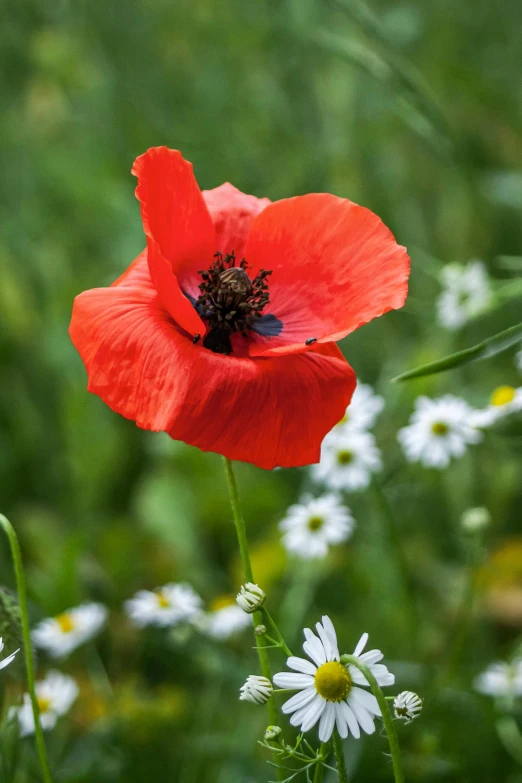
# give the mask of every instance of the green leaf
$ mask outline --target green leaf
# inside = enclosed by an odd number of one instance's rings
[[[392,379],[395,382],[408,380],[448,370],[475,361],[485,359],[508,349],[522,340],[522,322],[489,338],[474,346],[448,356],[440,360],[410,370]]]

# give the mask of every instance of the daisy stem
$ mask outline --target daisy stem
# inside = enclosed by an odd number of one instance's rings
[[[263,605],[262,610],[265,617],[269,624],[272,628],[275,634],[276,640],[278,644],[283,651],[288,657],[292,656],[292,653],[288,647],[280,631],[272,617],[267,609]]]
[[[346,769],[346,765],[342,741],[337,729],[334,729],[333,736],[333,744],[337,770],[338,774],[339,783],[349,783]]]
[[[326,761],[329,753],[329,743],[323,742],[320,747],[320,753],[322,760],[317,762],[316,768],[314,776],[313,783],[322,783],[324,775],[324,766],[322,762],[323,760]]]
[[[43,732],[40,721],[40,713],[35,688],[35,678],[28,616],[26,583],[20,547],[16,533],[12,525],[4,515],[0,513],[0,524],[8,538],[14,566],[21,617],[22,632],[27,678],[27,685],[31,701],[34,719],[37,750],[43,778],[46,783],[52,783],[52,779],[49,766]]]
[[[231,461],[225,457],[224,461],[230,496],[232,511],[239,547],[245,580],[249,582],[254,582],[254,577],[250,560],[246,530],[240,507],[238,488]],[[271,680],[271,673],[268,654],[264,646],[264,637],[256,634],[255,637],[261,671],[264,676]],[[270,723],[275,726],[278,722],[278,713],[273,699],[269,699],[267,703]],[[263,616],[262,612],[257,611],[252,614],[256,626],[262,624]]]
[[[356,667],[364,676],[368,682],[379,705],[381,712],[391,751],[395,783],[404,783],[404,775],[400,750],[396,732],[391,713],[389,709],[388,703],[378,683],[371,671],[362,661],[353,655],[346,654],[341,656],[341,662],[345,664],[350,664]]]

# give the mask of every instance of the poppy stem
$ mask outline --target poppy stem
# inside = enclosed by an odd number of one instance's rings
[[[233,517],[238,541],[244,575],[246,582],[254,582],[254,578],[250,558],[245,525],[241,511],[237,484],[231,461],[225,457],[224,462],[228,484]],[[271,673],[268,655],[265,645],[265,634],[260,635],[256,633],[255,638],[261,671],[265,677],[271,680]],[[278,725],[278,712],[273,697],[267,703],[270,724]],[[261,611],[255,611],[253,617],[255,626],[262,625],[263,615]],[[277,769],[278,773],[283,771]]]
[[[27,594],[26,583],[20,547],[16,533],[12,525],[4,515],[0,513],[0,524],[8,538],[14,566],[21,617],[22,631],[27,678],[27,682],[34,718],[36,743],[42,774],[45,783],[52,783],[52,779],[49,766],[43,732],[40,721],[40,713],[35,688],[35,681],[33,659],[31,644],[27,605]]]
[[[354,665],[364,676],[369,684],[378,703],[380,708],[391,751],[395,783],[405,783],[401,754],[394,723],[386,698],[373,674],[368,666],[363,663],[360,659],[352,655],[346,654],[341,656],[341,663]]]
[[[335,727],[333,734],[333,744],[339,783],[349,783],[349,782],[346,770],[346,765],[342,740],[336,728]]]

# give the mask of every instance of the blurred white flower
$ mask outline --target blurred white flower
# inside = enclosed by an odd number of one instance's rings
[[[43,730],[49,730],[54,727],[59,717],[67,713],[78,696],[79,690],[76,682],[73,678],[58,671],[50,670],[44,680],[36,682],[35,688],[40,714],[41,725]],[[35,727],[33,713],[29,693],[24,693],[22,705],[10,708],[8,715],[18,720],[21,737],[34,733]]]
[[[79,606],[68,609],[56,617],[46,618],[39,623],[32,632],[32,640],[36,646],[47,651],[50,657],[63,658],[69,655],[74,649],[96,636],[106,623],[108,611],[104,605],[97,603],[85,603]]]
[[[17,649],[7,657],[0,661],[0,669],[2,669],[9,665],[14,659],[20,648]],[[0,652],[2,652],[4,648],[3,638],[0,636]]]
[[[315,498],[310,495],[303,496],[300,503],[290,506],[285,517],[278,526],[283,533],[282,544],[287,551],[300,557],[308,559],[326,557],[330,546],[341,543],[350,537],[355,525],[355,521],[349,509],[343,505],[339,497],[332,493]]]
[[[236,602],[244,612],[251,614],[261,607],[265,600],[266,596],[263,590],[256,584],[248,582],[246,584],[241,586],[240,591],[236,597]]]
[[[501,662],[492,663],[488,668],[475,679],[474,684],[475,689],[483,694],[495,697],[511,697],[522,696],[522,660],[518,659],[511,663]]]
[[[341,737],[345,738],[349,732],[356,738],[360,737],[360,728],[369,735],[375,731],[374,717],[382,715],[376,699],[370,692],[358,686],[367,686],[368,682],[356,666],[350,665],[346,666],[341,663],[336,633],[333,624],[327,616],[323,616],[322,623],[316,623],[317,636],[309,629],[303,629],[306,638],[302,648],[311,660],[295,657],[288,658],[287,666],[295,671],[275,674],[272,682],[280,688],[299,691],[282,706],[283,714],[293,713],[290,722],[293,726],[299,726],[302,732],[310,731],[319,720],[319,739],[323,742],[330,740],[335,724]],[[363,634],[353,654],[369,667],[381,686],[394,684],[394,677],[384,665],[377,663],[384,657],[380,651],[374,650],[362,654],[369,635]]]
[[[320,462],[312,467],[312,475],[315,480],[324,484],[331,490],[356,490],[366,488],[370,483],[372,474],[381,470],[381,456],[373,435],[369,432],[352,430],[337,431],[335,429],[324,438],[321,448]]]
[[[133,623],[140,628],[148,626],[171,627],[183,622],[195,621],[202,614],[202,600],[190,585],[185,583],[169,583],[152,591],[144,590],[138,591],[134,597],[125,602],[124,607],[127,614]]]
[[[465,510],[461,517],[461,525],[464,530],[468,532],[473,533],[481,530],[488,526],[491,522],[491,516],[487,508],[483,507],[476,507]]]
[[[452,457],[463,457],[469,444],[477,444],[482,438],[482,433],[472,424],[473,410],[464,400],[449,394],[433,400],[423,396],[416,399],[415,410],[410,419],[409,425],[399,430],[397,437],[409,462],[419,462],[427,467],[444,468],[448,466]]]
[[[504,385],[496,388],[493,392],[490,399],[490,405],[484,409],[476,410],[472,415],[471,420],[476,427],[485,428],[491,426],[504,417],[512,413],[522,410],[522,387],[516,388],[508,385]]]
[[[375,394],[372,387],[367,384],[357,384],[356,388],[351,401],[342,419],[335,427],[335,431],[354,430],[366,430],[372,428],[378,416],[383,409],[385,402],[383,397]]]
[[[269,699],[272,693],[273,688],[269,679],[263,676],[253,675],[249,675],[245,683],[240,689],[240,700],[247,701],[259,705],[265,704]]]
[[[237,604],[234,596],[226,596],[215,599],[212,603],[209,610],[201,619],[199,626],[202,631],[212,638],[217,640],[224,641],[252,625],[252,615],[246,613]]]
[[[423,707],[423,703],[419,696],[415,693],[410,691],[403,691],[395,698],[393,702],[394,713],[396,718],[404,721],[409,722],[418,717]]]
[[[448,330],[457,330],[473,317],[486,309],[490,303],[491,293],[489,280],[486,268],[483,262],[478,260],[470,260],[467,265],[453,264],[446,265],[441,272],[443,289],[437,301],[437,311],[439,323]]]

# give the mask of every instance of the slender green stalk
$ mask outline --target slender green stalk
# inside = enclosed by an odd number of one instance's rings
[[[410,639],[416,643],[418,635],[418,624],[415,609],[414,592],[412,588],[409,566],[404,553],[394,514],[386,496],[377,480],[373,480],[372,487],[375,501],[386,528],[386,534],[392,548],[399,576],[405,606],[407,613],[406,619],[408,623]]]
[[[246,530],[240,507],[238,488],[231,461],[224,457],[225,468],[228,484],[233,517],[239,546],[245,580],[254,583],[254,577],[250,560]],[[264,676],[271,680],[271,672],[267,650],[265,648],[265,638],[256,634],[255,637],[261,671]],[[278,712],[273,697],[267,703],[270,724],[278,725]],[[263,616],[262,612],[258,611],[253,613],[254,622],[256,626],[262,624]],[[278,778],[282,780],[281,774],[283,770],[277,769]]]
[[[335,727],[333,734],[333,744],[336,761],[336,765],[338,774],[339,783],[349,783],[347,773],[342,740],[336,728]]]
[[[400,749],[393,721],[386,698],[370,669],[363,662],[353,655],[346,654],[341,656],[341,662],[345,664],[351,664],[360,670],[368,682],[378,702],[381,712],[391,751],[395,783],[404,783],[404,775],[401,756]]]
[[[262,611],[266,619],[273,630],[275,634],[275,638],[282,650],[288,657],[292,656],[292,652],[287,645],[278,627],[267,609],[263,605]]]
[[[52,779],[49,766],[43,733],[40,721],[40,713],[35,690],[35,680],[27,605],[27,594],[25,577],[20,547],[16,533],[12,525],[4,515],[0,514],[0,524],[8,538],[14,566],[21,617],[22,631],[27,678],[27,684],[32,706],[34,718],[36,743],[43,778],[46,783],[52,783]]]
[[[313,783],[322,783],[324,775],[324,766],[322,762],[318,762],[314,774]],[[322,758],[326,761],[328,756],[329,748],[329,743],[323,742],[320,747],[320,751]]]

